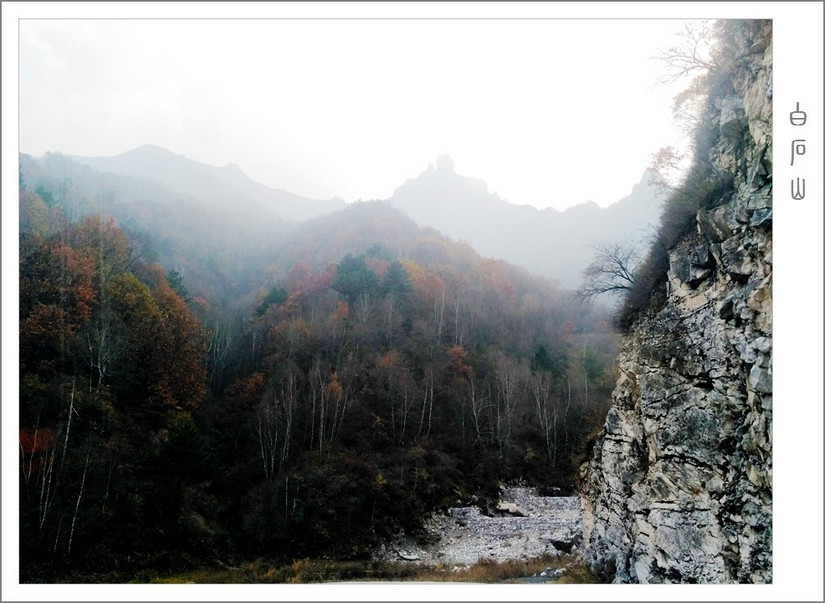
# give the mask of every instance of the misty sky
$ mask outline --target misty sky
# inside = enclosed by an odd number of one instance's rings
[[[673,34],[684,26],[678,20],[213,20],[47,19],[20,21],[20,151],[37,156],[49,151],[81,155],[113,155],[149,143],[212,165],[238,164],[249,176],[265,184],[315,198],[342,197],[347,200],[386,198],[408,178],[419,174],[443,152],[452,155],[457,173],[484,179],[491,190],[512,203],[562,207],[592,199],[603,206],[621,199],[638,182],[653,152],[684,137],[674,126],[670,101],[677,90],[654,85],[664,66],[651,58],[674,43]]]

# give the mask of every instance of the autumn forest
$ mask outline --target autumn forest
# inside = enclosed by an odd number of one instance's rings
[[[617,339],[605,309],[578,301],[571,292],[504,261],[482,257],[468,245],[421,226],[385,202],[362,202],[301,222],[282,221],[272,214],[226,214],[145,181],[93,171],[57,154],[38,159],[20,156],[20,452],[21,582],[123,580],[144,567],[169,572],[193,566],[265,558],[284,563],[299,558],[367,559],[377,544],[400,530],[415,534],[427,514],[471,499],[493,505],[500,484],[529,484],[544,492],[574,493],[580,463],[604,419],[613,382]]]

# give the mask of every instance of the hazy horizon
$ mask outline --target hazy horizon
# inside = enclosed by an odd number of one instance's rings
[[[590,201],[606,207],[627,195],[649,165],[651,154],[664,145],[680,145],[684,137],[673,124],[670,100],[686,82],[669,87],[655,85],[664,67],[652,58],[674,43],[683,20],[547,20],[406,19],[304,20],[77,20],[23,19],[20,24],[20,151],[37,157],[47,152],[86,156],[113,156],[150,143],[199,162],[219,166],[233,163],[259,183],[316,199],[340,197],[347,201],[388,198],[405,180],[422,172],[441,154],[451,155],[457,173],[485,180],[491,192],[512,204],[561,209]],[[590,177],[594,164],[599,166],[600,178]]]
[[[62,155],[74,160],[83,159],[106,159],[118,157],[145,148],[155,148],[201,164],[216,169],[234,167],[241,171],[245,176],[258,183],[275,190],[284,190],[289,193],[299,194],[294,191],[271,186],[254,178],[235,162],[230,162],[220,165],[202,162],[171,149],[150,143],[146,143],[114,155],[81,155],[69,154],[58,150],[50,151],[37,155],[20,151],[21,154],[28,155],[36,159],[43,159],[46,155],[53,154]],[[389,195],[382,198],[371,198],[343,199],[339,194],[323,199],[319,198],[311,199],[315,201],[343,200],[347,204],[360,202],[383,201],[390,200],[395,192],[404,185],[407,181],[416,179],[427,171],[435,169],[439,158],[446,156],[452,158],[448,152],[436,157],[422,170],[415,173],[411,173],[398,182],[397,186],[393,187]],[[644,170],[625,192],[618,191],[619,196],[602,204],[596,204],[601,208],[606,208],[616,204],[630,195],[637,186],[648,183],[645,178]],[[502,198],[502,202],[517,206],[532,207],[541,211],[545,209],[553,209],[563,213],[576,207],[596,203],[591,200],[583,200],[565,206],[560,209],[550,206],[539,208],[529,203],[518,203]],[[459,176],[488,184],[482,175],[476,174],[467,174],[459,172],[453,167],[453,171]],[[488,191],[490,195],[497,195],[496,191],[491,190],[488,185]]]

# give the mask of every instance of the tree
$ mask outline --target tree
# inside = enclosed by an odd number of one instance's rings
[[[20,252],[20,321],[21,535],[21,556],[31,569],[46,559],[83,565],[87,559],[135,554],[175,545],[183,510],[182,489],[203,459],[189,444],[198,444],[200,436],[191,414],[205,394],[203,360],[205,353],[204,330],[158,266],[148,267],[140,263],[128,236],[111,221],[93,215],[76,224],[65,223],[51,235],[22,234]]]
[[[258,306],[256,310],[257,315],[263,315],[270,306],[278,306],[284,303],[289,297],[289,293],[287,289],[280,285],[274,285]]]
[[[412,290],[412,281],[407,271],[404,266],[400,261],[396,260],[391,263],[381,285],[382,292],[386,294],[408,295]]]
[[[657,196],[668,197],[673,191],[677,190],[686,177],[686,154],[669,145],[661,148],[651,155],[651,164],[648,171],[649,176],[648,183],[656,189]]]
[[[679,187],[684,180],[692,159],[706,161],[702,153],[697,151],[697,134],[701,131],[707,103],[713,89],[730,85],[725,73],[730,71],[731,50],[729,46],[731,38],[730,21],[724,20],[714,21],[701,20],[686,22],[682,31],[677,34],[678,42],[654,57],[664,65],[663,73],[658,80],[659,84],[672,85],[685,78],[688,82],[687,86],[674,97],[672,111],[676,123],[680,124],[689,148],[678,151],[670,146],[666,146],[653,155],[651,170],[654,175],[652,184],[657,187],[660,194],[668,194]]]
[[[495,372],[496,386],[495,421],[495,434],[499,449],[499,455],[509,445],[513,427],[513,420],[527,379],[523,365],[499,351],[496,360]]]
[[[349,254],[340,261],[331,287],[340,293],[351,307],[361,294],[371,295],[378,291],[379,279],[366,265],[364,256],[354,256]]]
[[[698,21],[687,21],[684,25],[684,29],[677,34],[679,41],[676,45],[670,47],[655,58],[664,63],[666,73],[659,78],[659,82],[670,84],[684,77],[688,77],[706,73],[713,70],[716,66],[712,57],[712,34],[713,24],[705,19]]]
[[[189,293],[184,283],[183,275],[179,271],[172,270],[167,273],[167,279],[170,287],[179,295],[181,299],[188,303],[191,299]]]
[[[639,254],[637,250],[638,244],[624,243],[612,243],[593,246],[595,253],[593,261],[587,266],[583,272],[584,281],[575,294],[581,299],[588,300],[606,293],[614,294],[627,292],[632,288],[635,282],[635,273],[640,261]]]

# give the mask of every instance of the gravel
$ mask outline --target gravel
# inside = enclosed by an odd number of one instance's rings
[[[375,556],[378,560],[404,561],[426,565],[440,564],[455,568],[474,564],[483,559],[498,561],[531,559],[545,554],[558,555],[564,552],[575,552],[580,544],[582,530],[580,501],[578,497],[540,497],[533,488],[514,487],[501,490],[500,502],[513,503],[524,516],[513,516],[503,511],[495,516],[487,516],[476,506],[450,508],[447,514],[434,515],[425,524],[429,545],[401,534],[377,550]]]

